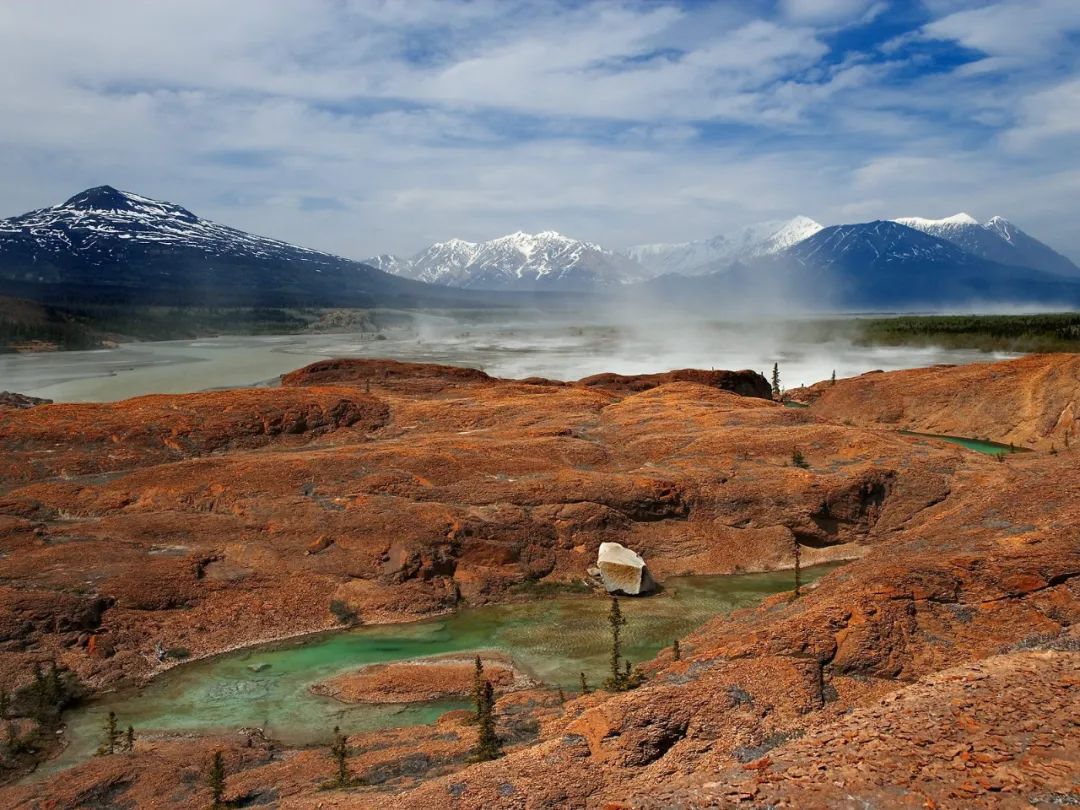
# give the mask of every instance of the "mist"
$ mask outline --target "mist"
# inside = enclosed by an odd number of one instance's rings
[[[379,331],[265,336],[239,336],[124,344],[115,349],[0,356],[0,388],[61,401],[111,401],[152,392],[179,393],[227,387],[276,384],[278,375],[328,357],[364,357],[470,366],[502,378],[539,377],[573,381],[597,373],[645,374],[683,368],[754,370],[768,376],[774,363],[778,364],[783,387],[792,388],[830,378],[854,376],[865,372],[1004,359],[1015,354],[929,346],[870,346],[859,344],[859,318],[819,318],[804,316],[707,317],[673,313],[659,306],[650,309],[643,305],[596,308],[587,302],[576,309],[555,312],[535,309],[376,313]]]

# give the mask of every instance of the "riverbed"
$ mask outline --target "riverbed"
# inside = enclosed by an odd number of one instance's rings
[[[779,363],[782,385],[789,389],[829,378],[834,371],[841,378],[879,369],[887,370],[999,360],[1017,355],[928,347],[867,347],[842,339],[808,341],[784,324],[744,324],[716,321],[653,321],[634,324],[590,324],[523,313],[498,317],[423,313],[404,316],[376,333],[314,334],[274,336],[240,336],[125,344],[113,349],[0,356],[0,389],[67,402],[112,401],[150,393],[183,393],[217,388],[275,384],[279,375],[327,357],[376,357],[477,367],[495,376],[518,378],[533,376],[570,380],[604,372],[631,374],[661,372],[679,368],[753,369],[768,376],[774,363]]]
[[[520,669],[549,685],[577,691],[581,671],[595,687],[605,678],[610,639],[606,618],[610,601],[594,595],[560,594],[516,603],[463,609],[451,615],[408,624],[370,626],[239,651],[179,666],[158,676],[142,688],[112,693],[65,714],[69,744],[60,757],[46,764],[40,773],[50,773],[88,758],[97,747],[105,714],[115,710],[122,729],[131,724],[141,736],[156,733],[218,733],[256,726],[291,746],[322,742],[335,724],[347,732],[430,723],[444,712],[467,704],[455,701],[410,705],[348,705],[310,692],[311,685],[360,666],[448,653],[493,650],[509,655]],[[628,622],[623,632],[623,653],[632,661],[645,661],[714,616],[756,604],[766,596],[793,588],[792,571],[741,575],[671,578],[656,596],[620,600]],[[837,567],[834,563],[803,570],[803,582],[812,583]]]

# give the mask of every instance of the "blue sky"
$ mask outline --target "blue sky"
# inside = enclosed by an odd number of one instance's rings
[[[201,214],[245,229],[358,258],[381,252],[411,253],[445,238],[486,239],[512,231],[553,229],[610,246],[703,238],[754,222],[805,214],[827,224],[911,215],[941,217],[965,210],[982,220],[1000,213],[1080,262],[1080,0],[762,0],[758,2],[517,2],[513,0],[248,0],[141,3],[134,0],[42,0],[0,4],[0,45],[7,73],[0,83],[0,216],[55,203],[87,186],[105,183],[177,202]]]

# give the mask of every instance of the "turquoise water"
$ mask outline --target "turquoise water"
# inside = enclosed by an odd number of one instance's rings
[[[974,451],[989,455],[1001,455],[1022,452],[1031,452],[1026,448],[1020,448],[1013,446],[979,439],[906,431],[899,431],[903,435],[935,439],[959,445]]]
[[[87,758],[95,749],[106,712],[115,710],[122,729],[131,723],[138,733],[167,732],[219,733],[255,726],[293,746],[322,741],[336,724],[348,732],[433,722],[443,712],[466,705],[457,701],[412,705],[348,705],[309,692],[310,685],[359,666],[454,652],[496,650],[511,655],[519,667],[546,683],[576,691],[582,670],[594,686],[604,679],[609,647],[606,597],[540,595],[528,602],[466,609],[449,616],[407,624],[369,626],[241,651],[179,666],[160,675],[143,688],[111,694],[65,715],[71,745],[45,769],[49,773]],[[713,616],[754,604],[770,594],[792,589],[792,572],[668,579],[661,593],[647,598],[620,600],[628,622],[623,634],[625,655],[634,661],[645,661]],[[836,566],[820,566],[804,570],[804,581],[813,582]]]

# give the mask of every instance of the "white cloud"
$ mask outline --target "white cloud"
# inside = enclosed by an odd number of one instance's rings
[[[554,228],[615,246],[703,237],[751,221],[803,213],[824,221],[981,207],[1019,220],[1038,215],[1045,237],[1080,256],[1080,236],[1074,234],[1078,150],[1061,147],[1076,134],[1077,70],[1066,50],[1079,2],[939,4],[933,20],[884,57],[878,50],[829,55],[829,36],[842,26],[883,13],[871,0],[787,1],[776,15],[755,14],[752,3],[718,3],[703,7],[660,3],[542,4],[493,0],[274,0],[187,0],[182,3],[52,1],[0,4],[0,47],[6,66],[0,89],[0,214],[14,214],[104,182],[169,199],[236,226],[357,257],[385,251],[409,252],[446,237],[485,238],[518,229]],[[921,74],[902,53],[929,41],[957,43],[985,54],[978,67]]]
[[[877,14],[883,10],[885,4],[871,0],[782,0],[781,7],[786,17],[800,23],[818,23],[856,22],[866,19],[867,14]]]

